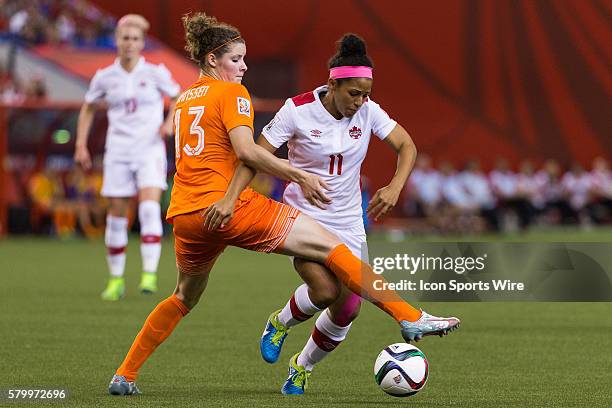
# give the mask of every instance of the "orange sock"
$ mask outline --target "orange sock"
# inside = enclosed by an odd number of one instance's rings
[[[146,320],[141,330],[136,337],[130,349],[123,362],[115,374],[125,376],[127,381],[135,381],[138,375],[139,370],[146,360],[153,352],[171,333],[180,320],[189,312],[189,308],[182,303],[174,294],[172,296],[159,303]]]
[[[406,302],[393,290],[375,290],[373,281],[378,280],[386,281],[382,276],[375,274],[369,265],[363,262],[352,253],[345,244],[340,244],[332,250],[324,264],[339,278],[342,283],[355,293],[359,295],[390,315],[398,322],[402,320],[415,321],[419,319],[421,315],[421,311],[416,309]]]

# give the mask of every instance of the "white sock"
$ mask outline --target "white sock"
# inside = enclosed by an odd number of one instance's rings
[[[297,359],[297,364],[304,366],[306,370],[312,370],[315,364],[321,361],[341,343],[346,337],[351,325],[345,326],[339,326],[332,321],[329,315],[329,310],[325,310],[316,320],[315,327],[312,334]]]
[[[314,305],[310,299],[308,293],[308,285],[304,284],[297,288],[295,292],[285,306],[278,315],[278,319],[280,323],[287,327],[292,327],[308,319],[321,310],[321,309]]]
[[[161,208],[159,202],[152,200],[145,200],[140,202],[138,210],[140,225],[141,245],[140,244],[143,271],[149,273],[156,273],[161,255],[161,238],[163,231],[161,216]]]
[[[128,219],[125,217],[118,217],[110,215],[106,216],[105,242],[107,249],[107,259],[110,275],[113,277],[122,277],[124,273],[125,267],[126,254],[125,252],[128,240]]]

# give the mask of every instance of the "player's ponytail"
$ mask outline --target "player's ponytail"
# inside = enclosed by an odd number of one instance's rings
[[[352,33],[346,33],[337,43],[337,53],[329,60],[328,67],[329,69],[342,66],[360,66],[373,67],[372,60],[367,56],[366,43],[362,38]]]
[[[188,51],[191,59],[198,63],[201,69],[205,67],[206,63],[206,55],[212,52],[218,59],[229,50],[229,45],[234,42],[244,42],[237,28],[222,22],[218,22],[214,16],[209,16],[202,12],[199,12],[192,15],[187,14],[182,17],[183,24],[185,31],[185,39],[186,41],[185,50]]]

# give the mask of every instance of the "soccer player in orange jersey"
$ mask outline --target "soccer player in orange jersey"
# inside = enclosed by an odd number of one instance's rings
[[[250,167],[291,181],[299,185],[306,200],[320,207],[329,202],[324,190],[329,188],[321,178],[291,166],[253,142],[253,113],[249,92],[240,84],[247,69],[244,59],[247,45],[237,29],[202,13],[183,17],[188,51],[201,68],[201,78],[178,98],[174,115],[177,169],[167,219],[174,224],[175,245],[178,273],[178,283],[173,295],[163,301],[151,312],[109,385],[109,392],[114,395],[131,395],[139,393],[135,383],[140,368],[155,349],[168,337],[179,322],[198,302],[207,284],[209,274],[217,258],[228,245],[266,253],[274,252],[295,256],[323,264],[346,286],[389,314],[399,323],[404,339],[413,339],[458,326],[457,318],[441,319],[437,322],[423,321],[422,312],[409,305],[395,291],[374,289],[373,281],[382,278],[356,256],[335,236],[312,219],[289,206],[269,199],[248,188],[242,190],[253,174],[243,170],[230,185],[240,161]]]

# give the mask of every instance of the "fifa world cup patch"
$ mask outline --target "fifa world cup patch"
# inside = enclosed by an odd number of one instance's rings
[[[241,97],[237,97],[238,113],[246,116],[251,117],[251,113],[250,102],[248,99]]]

